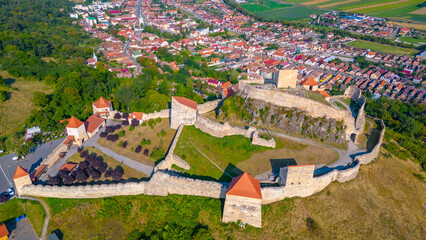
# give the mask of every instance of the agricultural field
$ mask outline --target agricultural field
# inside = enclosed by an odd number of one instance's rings
[[[251,174],[254,176],[264,173],[274,168],[286,166],[289,164],[329,164],[337,160],[338,156],[337,152],[329,148],[315,145],[304,144],[278,137],[273,136],[277,144],[275,149],[253,145],[251,143],[251,139],[240,136],[229,136],[222,138],[217,138],[204,133],[192,126],[185,126],[185,127],[180,137],[174,153],[187,161],[192,168],[184,173],[194,177],[213,180],[226,181],[231,181],[229,175],[234,177],[240,175],[243,171]],[[211,161],[218,165],[218,169]]]
[[[373,16],[390,18],[402,20],[408,20],[422,22],[426,22],[425,8],[421,8],[417,6],[425,1],[423,0],[367,0],[369,1],[361,0],[288,0],[286,2],[304,5],[307,6],[347,12],[362,13]]]
[[[399,40],[401,41],[410,43],[415,44],[426,44],[426,39],[417,39],[409,37],[400,37]]]
[[[393,46],[382,44],[365,41],[357,40],[356,41],[350,42],[348,45],[352,47],[358,48],[369,49],[375,52],[379,52],[386,53],[401,55],[408,55],[412,56],[418,52],[417,50],[413,49],[409,49]]]
[[[293,5],[279,3],[274,1],[268,0],[264,0],[266,1],[249,1],[248,3],[240,5],[243,7],[247,10],[251,12],[258,12],[265,11],[282,8],[290,7]]]
[[[51,217],[48,232],[60,229],[65,239],[180,239],[338,239],[381,239],[385,236],[390,239],[421,239],[426,235],[424,210],[426,187],[425,183],[413,175],[420,172],[420,167],[411,161],[402,161],[382,150],[379,158],[370,164],[361,166],[360,172],[356,178],[346,183],[333,182],[322,191],[306,198],[292,198],[262,206],[262,228],[258,229],[247,225],[244,229],[233,223],[225,224],[221,222],[223,204],[222,200],[202,197],[170,195],[166,197],[156,196],[126,196],[97,199],[59,199],[51,198],[45,199],[51,210]]]
[[[241,5],[245,9],[256,14],[256,15],[270,19],[277,19],[287,21],[297,21],[309,18],[309,15],[314,14],[321,14],[326,12],[319,9],[307,8],[302,6],[298,6],[281,3],[279,1],[265,0],[251,0],[246,3]]]

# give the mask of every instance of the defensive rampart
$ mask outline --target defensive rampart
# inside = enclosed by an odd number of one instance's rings
[[[345,91],[344,96],[347,97],[351,98],[351,101],[356,103],[359,107],[358,111],[356,115],[355,125],[357,130],[359,134],[356,135],[355,142],[357,141],[359,135],[363,132],[365,125],[365,110],[366,98],[362,95],[362,91],[358,88],[354,86],[349,86]]]
[[[343,121],[346,127],[346,139],[350,139],[351,134],[355,133],[357,135],[361,134],[355,125],[355,119],[348,111],[344,110],[336,109],[332,107],[313,100],[301,97],[283,92],[284,91],[258,89],[248,85],[239,86],[240,95],[245,98],[249,98],[261,100],[278,106],[287,107],[295,107],[307,112],[307,114],[313,117],[326,117],[335,119],[341,121]]]
[[[155,166],[154,171],[156,171],[162,169],[171,169],[172,165],[175,164],[179,167],[180,167],[186,170],[189,170],[190,168],[189,164],[178,156],[174,155],[174,150],[176,146],[183,129],[184,124],[181,124],[178,128],[173,140],[169,148],[167,155],[164,160]]]
[[[48,167],[49,167],[55,163],[60,157],[61,156],[59,156],[61,152],[66,152],[68,149],[68,145],[63,143],[67,140],[66,139],[58,145],[42,162],[41,165],[45,165]]]
[[[256,130],[256,128],[252,127],[245,129],[237,127],[230,126],[229,123],[226,122],[223,124],[216,122],[213,121],[205,117],[200,114],[197,114],[197,120],[195,124],[195,127],[206,133],[207,133],[212,136],[222,138],[226,136],[235,135],[242,135],[248,138],[251,138],[253,134]]]
[[[381,145],[383,144],[383,140],[386,128],[386,127],[383,120],[379,119],[376,119],[376,121],[379,121],[382,129],[381,130],[378,141],[374,148],[373,147],[372,151],[366,154],[360,155],[355,158],[357,160],[362,164],[367,164],[369,163],[376,158],[377,158],[380,152]]]
[[[170,109],[165,109],[158,112],[150,113],[148,113],[144,114],[142,120],[144,121],[152,119],[161,118],[169,118],[170,116]]]
[[[197,109],[198,109],[198,113],[203,114],[211,111],[217,108],[221,107],[222,104],[224,99],[217,99],[219,100],[210,101],[202,104],[198,104]]]

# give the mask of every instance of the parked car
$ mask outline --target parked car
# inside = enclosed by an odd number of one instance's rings
[[[59,155],[60,158],[64,158],[66,156],[66,152],[61,152]]]
[[[8,201],[9,199],[8,193],[6,192],[2,193],[0,193],[0,203],[4,203]]]
[[[16,156],[11,159],[15,161],[16,161],[20,158],[17,156]]]
[[[15,195],[15,193],[13,189],[14,188],[9,188],[7,191],[7,192],[9,196],[9,198]]]

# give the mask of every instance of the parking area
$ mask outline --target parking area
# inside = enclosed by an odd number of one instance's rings
[[[37,147],[37,149],[31,154],[27,155],[25,159],[16,161],[11,159],[17,155],[11,154],[1,157],[0,158],[0,193],[7,191],[7,189],[14,186],[13,183],[12,178],[18,164],[22,167],[26,169],[31,173],[41,164],[42,160],[48,156],[65,138],[60,138],[55,140],[48,143],[43,144]]]
[[[9,232],[9,239],[24,240],[35,240],[39,239],[33,227],[27,217],[26,219],[23,219],[18,222],[13,221],[8,224],[6,226]]]

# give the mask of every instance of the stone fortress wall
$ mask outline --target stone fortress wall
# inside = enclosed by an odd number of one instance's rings
[[[181,176],[173,172],[157,169],[148,181],[108,184],[76,186],[59,186],[27,185],[22,187],[22,195],[58,198],[97,198],[126,195],[137,195],[141,194],[167,196],[169,194],[189,195],[216,198],[225,198],[225,194],[228,187],[229,183],[223,183],[194,179]],[[291,197],[306,197],[316,193],[322,190],[329,184],[334,181],[343,182],[350,181],[356,177],[360,168],[360,164],[367,164],[378,157],[385,132],[385,127],[384,122],[380,120],[382,128],[380,135],[379,141],[371,152],[363,155],[357,156],[352,164],[342,169],[335,169],[325,174],[319,176],[315,176],[309,181],[301,185],[289,185],[277,187],[264,187],[261,189],[262,193],[262,204],[267,204],[285,199]],[[211,130],[209,124],[216,126],[221,123],[210,123],[206,124],[207,121],[205,117],[201,118],[202,126]],[[240,133],[247,135],[252,134],[252,130],[240,130]],[[173,154],[173,144],[168,154]],[[270,96],[275,99],[282,95]],[[332,113],[332,115],[340,116],[340,113],[336,114]],[[295,101],[295,98],[290,97],[291,101]],[[177,142],[179,131],[175,142]],[[310,111],[316,112],[312,108]],[[298,102],[297,106],[302,105]],[[248,93],[252,95],[256,93]]]
[[[351,101],[355,102],[359,107],[355,122],[356,129],[358,130],[359,134],[356,135],[355,143],[357,140],[359,135],[363,132],[365,125],[365,110],[366,98],[362,95],[362,91],[358,88],[354,86],[349,86],[345,91],[344,95],[342,96],[346,97],[351,98]]]
[[[355,133],[357,136],[363,132],[363,128],[357,127],[355,119],[348,111],[344,110],[337,109],[319,102],[306,98],[301,97],[281,91],[273,90],[267,90],[259,89],[248,85],[239,86],[240,95],[245,98],[249,98],[261,100],[278,106],[285,107],[293,107],[301,109],[307,112],[307,114],[313,117],[322,117],[333,118],[339,121],[343,121],[346,127],[346,139],[350,139],[351,134]]]

